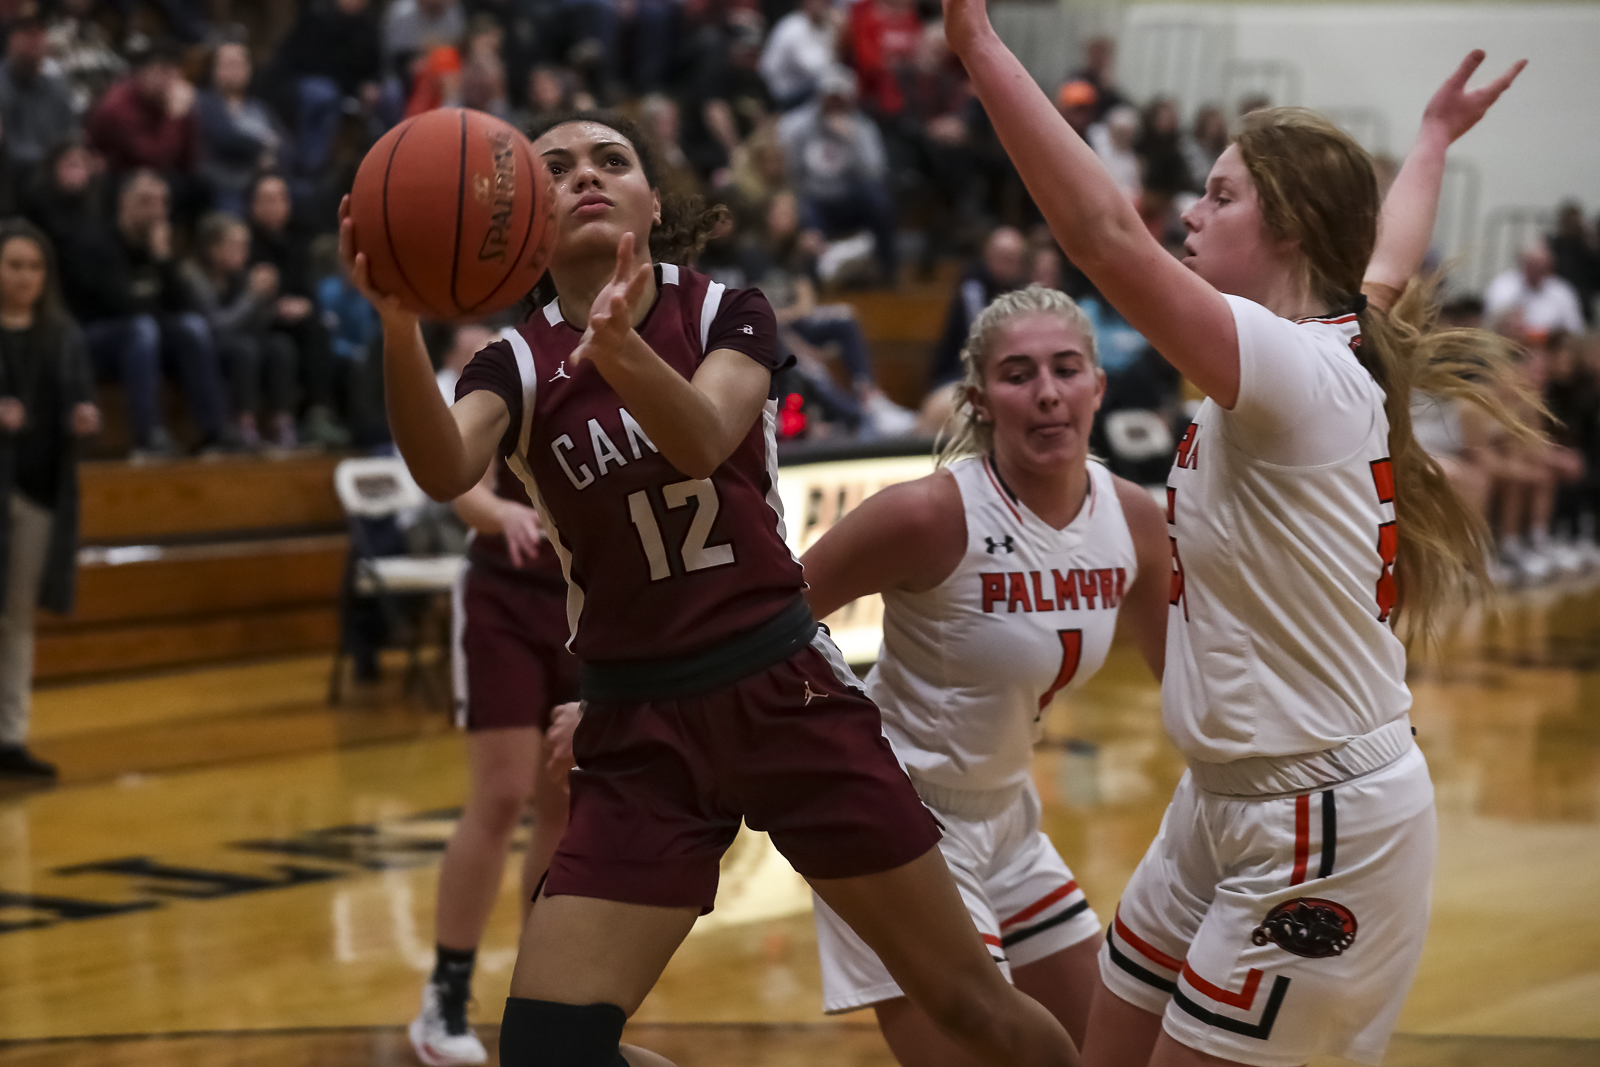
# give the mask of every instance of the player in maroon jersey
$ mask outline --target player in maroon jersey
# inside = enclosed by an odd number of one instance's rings
[[[662,199],[628,123],[591,114],[560,121],[539,134],[533,147],[554,180],[557,239],[549,275],[555,294],[506,340],[481,351],[461,376],[453,408],[440,400],[414,315],[370,287],[344,205],[340,242],[353,276],[383,315],[388,408],[395,439],[420,485],[437,498],[455,497],[476,483],[497,454],[524,480],[567,570],[574,648],[581,660],[586,712],[575,734],[569,825],[525,928],[501,1034],[501,1062],[518,1067],[663,1062],[642,1050],[618,1051],[621,1031],[693,924],[713,904],[720,858],[743,820],[764,831],[818,892],[871,946],[903,988],[951,1037],[987,1064],[1072,1064],[1072,1043],[1049,1013],[1003,981],[976,932],[936,845],[940,832],[882,737],[880,717],[803,601],[801,568],[785,544],[775,482],[771,373],[781,365],[771,308],[757,291],[730,291],[669,260],[705,233],[706,216]]]
[[[523,916],[564,830],[567,816],[566,774],[571,764],[571,732],[577,721],[578,663],[567,649],[566,584],[556,555],[522,484],[499,459],[478,485],[454,501],[455,512],[474,530],[468,551],[470,566],[454,591],[453,636],[456,724],[467,731],[469,796],[442,859],[436,907],[436,965],[423,991],[421,1010],[407,1031],[418,1059],[428,1067],[464,1067],[485,1062],[488,1054],[466,1019],[476,952],[499,891],[506,854],[514,832],[530,799],[534,817],[522,862]]]

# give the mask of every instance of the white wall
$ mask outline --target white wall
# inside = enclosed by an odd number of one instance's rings
[[[1281,99],[1294,80],[1279,75],[1280,103],[1298,103],[1318,109],[1364,109],[1388,125],[1388,145],[1368,143],[1369,148],[1404,155],[1430,94],[1473,46],[1490,53],[1483,69],[1498,73],[1516,58],[1529,58],[1529,67],[1481,125],[1454,147],[1451,157],[1465,165],[1458,174],[1461,207],[1442,223],[1435,242],[1448,254],[1466,257],[1465,280],[1470,286],[1508,258],[1510,240],[1504,218],[1509,209],[1552,209],[1562,198],[1577,197],[1591,216],[1600,208],[1600,4],[1222,4],[1133,4],[1123,8],[1119,66],[1125,86],[1141,99],[1156,90],[1190,82],[1183,104],[1197,106],[1196,94],[1222,95],[1225,85],[1237,90],[1247,79],[1225,77],[1224,66],[1272,61],[1298,73],[1301,100]],[[1485,246],[1500,237],[1494,263],[1478,262]],[[1479,178],[1477,197],[1471,197],[1466,176],[1473,169]],[[1380,126],[1370,122],[1356,125],[1371,141]],[[1200,74],[1182,71],[1184,52]]]

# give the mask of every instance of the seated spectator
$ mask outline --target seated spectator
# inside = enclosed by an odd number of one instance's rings
[[[857,105],[854,74],[847,68],[835,66],[824,77],[818,99],[780,118],[778,131],[791,177],[791,185],[799,197],[803,226],[831,239],[863,230],[870,231],[883,284],[896,285],[898,270],[897,232],[894,205],[887,186],[887,162],[881,132]]]
[[[1114,74],[1115,56],[1115,40],[1108,36],[1096,36],[1085,43],[1085,64],[1069,76],[1069,81],[1082,81],[1095,90],[1094,113],[1090,119],[1091,123],[1103,121],[1112,109],[1130,104],[1129,100],[1117,87]]]
[[[53,780],[57,769],[29,753],[26,747],[34,666],[34,624],[38,607],[64,614],[72,609],[77,558],[78,502],[76,439],[99,431],[100,414],[93,402],[93,384],[80,333],[62,307],[47,237],[25,221],[0,222],[0,776]]]
[[[273,116],[262,100],[249,94],[253,73],[249,50],[243,43],[227,42],[217,45],[210,54],[208,87],[201,91],[194,106],[199,138],[199,175],[209,189],[212,206],[235,216],[244,214],[246,196],[257,172],[281,169],[284,140]]]
[[[930,273],[935,258],[973,239],[962,231],[987,214],[984,200],[985,180],[998,177],[987,164],[973,131],[974,99],[963,68],[950,51],[941,28],[930,27],[922,36],[914,64],[899,71],[904,108],[898,118],[886,127],[891,157],[911,171],[910,180],[901,182],[902,187],[922,188],[931,194],[926,229],[929,238],[924,242],[924,273]]]
[[[1142,185],[1144,189],[1171,196],[1190,190],[1193,184],[1182,148],[1177,107],[1170,98],[1158,97],[1145,108],[1140,129],[1133,146],[1134,151],[1141,163]]]
[[[915,0],[858,0],[850,7],[849,26],[851,61],[858,78],[858,90],[864,109],[879,122],[895,118],[903,110],[905,102],[901,90],[901,80],[906,70],[914,66],[923,31]]]
[[[440,46],[454,46],[463,40],[467,26],[464,12],[460,0],[394,0],[385,11],[381,26],[381,46],[386,77],[394,79],[402,96],[409,96],[410,71],[414,62]]]
[[[730,184],[725,192],[743,224],[750,227],[759,226],[764,218],[766,205],[775,194],[789,189],[789,173],[783,147],[778,138],[776,121],[768,117],[731,153]]]
[[[1086,142],[1090,142],[1090,132],[1097,122],[1099,113],[1099,93],[1089,81],[1079,79],[1065,81],[1057,92],[1056,107],[1069,126]]]
[[[86,231],[102,224],[106,213],[106,203],[98,161],[79,137],[56,146],[47,157],[41,172],[31,186],[23,191],[22,204],[24,215],[47,234],[56,249],[67,255],[77,247],[79,237]]]
[[[459,51],[453,45],[437,45],[415,58],[411,66],[410,92],[403,110],[403,116],[408,118],[442,107],[457,107],[461,105],[462,76],[462,60]]]
[[[681,127],[679,106],[672,98],[658,94],[645,97],[640,104],[640,124],[650,138],[655,157],[661,190],[664,194],[693,195],[702,192],[700,178],[683,149],[680,136]]]
[[[512,113],[508,92],[506,63],[503,59],[505,36],[501,25],[491,15],[479,14],[472,18],[464,47],[460,94],[462,106],[492,114],[502,119],[508,119]]]
[[[1509,313],[1517,312],[1523,329],[1531,335],[1542,336],[1557,330],[1580,334],[1585,330],[1585,324],[1577,293],[1569,283],[1553,273],[1553,259],[1549,246],[1543,238],[1535,238],[1521,250],[1518,267],[1501,273],[1492,280],[1484,295],[1486,314],[1491,323],[1496,323]]]
[[[838,14],[830,0],[802,0],[800,6],[779,19],[773,27],[761,55],[759,68],[777,109],[786,112],[810,101],[817,91],[823,77],[837,59]]]
[[[354,446],[369,448],[387,443],[389,438],[384,407],[380,325],[377,313],[351,282],[337,253],[336,236],[324,235],[313,242],[313,260],[318,278],[316,292],[320,317],[329,335],[330,348],[341,371],[335,376],[350,381],[346,414]]]
[[[0,62],[0,127],[4,132],[4,158],[18,181],[26,181],[41,166],[50,150],[75,135],[80,127],[69,81],[60,73],[44,68],[48,49],[48,27],[41,15],[25,15],[14,23],[5,41],[5,59]]]
[[[264,262],[250,267],[250,230],[234,215],[216,212],[203,216],[196,230],[196,259],[185,266],[185,274],[199,308],[208,321],[215,344],[228,375],[241,445],[254,450],[262,445],[257,413],[265,411],[271,444],[284,449],[294,448],[296,442],[294,417],[297,355],[291,338],[270,328],[277,309],[278,281],[276,268]]]
[[[1125,105],[1110,109],[1102,122],[1090,127],[1088,141],[1118,186],[1130,199],[1137,200],[1143,188],[1142,167],[1134,148],[1139,132],[1140,119],[1138,112],[1130,106]]]
[[[293,208],[287,184],[281,176],[268,174],[257,179],[250,193],[249,216],[253,264],[271,264],[278,277],[278,291],[269,328],[286,335],[294,342],[307,406],[299,438],[307,444],[339,447],[349,443],[349,435],[334,414],[338,367],[334,362],[327,332],[316,310],[311,263],[310,236],[293,226]]]
[[[136,455],[171,455],[177,449],[163,422],[160,389],[163,368],[171,370],[179,380],[203,449],[232,445],[235,440],[227,409],[221,373],[210,330],[174,260],[168,185],[156,172],[142,168],[125,177],[118,193],[115,225],[92,224],[79,230],[72,245],[61,250],[63,282],[69,306],[82,323],[89,353],[100,374],[120,379],[125,392],[129,427]]]
[[[297,177],[320,176],[326,169],[347,106],[366,115],[372,136],[386,123],[381,104],[382,73],[378,22],[368,0],[308,0],[300,5],[300,13],[274,56],[271,73],[280,112],[292,123],[295,142],[293,154]]]
[[[680,98],[683,110],[682,141],[685,153],[704,183],[719,190],[730,182],[729,166],[740,144],[761,124],[771,110],[771,97],[757,68],[763,36],[760,14],[745,8],[729,9],[725,18],[702,25],[690,36],[684,88]]]
[[[1600,291],[1600,238],[1583,217],[1581,206],[1570,199],[1559,206],[1556,230],[1547,240],[1552,256],[1554,273],[1569,283],[1577,295],[1586,323],[1593,325],[1596,313],[1595,298]]]
[[[943,332],[933,351],[926,394],[920,417],[920,425],[927,436],[936,433],[944,426],[955,409],[959,387],[963,372],[960,355],[973,322],[981,311],[998,296],[1029,284],[1031,272],[1050,268],[1030,261],[1027,242],[1021,232],[1011,226],[999,226],[986,238],[979,258],[968,267],[951,299]]]
[[[1189,137],[1183,139],[1182,147],[1190,181],[1189,191],[1196,193],[1203,192],[1207,178],[1217,159],[1227,147],[1229,140],[1227,121],[1222,109],[1214,105],[1206,105],[1196,113]]]
[[[196,93],[177,66],[177,53],[169,45],[142,40],[129,48],[130,74],[112,85],[88,117],[86,127],[92,145],[103,156],[114,175],[148,168],[169,181],[173,175],[186,176],[193,171],[196,151],[196,124],[192,111]]]
[[[784,342],[803,364],[810,364],[811,376],[832,384],[823,347],[834,346],[849,380],[852,399],[835,405],[848,410],[855,408],[856,419],[870,436],[892,436],[910,433],[916,422],[914,414],[890,401],[878,386],[865,336],[850,304],[818,304],[815,273],[819,242],[801,230],[798,203],[793,193],[779,192],[768,204],[763,232],[758,239],[746,242],[744,260],[744,284],[760,287],[772,305]]]
[[[60,15],[50,26],[48,38],[48,54],[71,86],[73,113],[81,117],[109,85],[127,71],[126,61],[112,46],[99,22],[93,17],[96,0],[60,0]]]
[[[530,70],[528,77],[527,101],[525,108],[513,114],[511,121],[520,129],[525,130],[541,126],[546,122],[569,111],[594,109],[596,103],[592,95],[579,89],[577,76],[567,68],[548,65],[537,65]]]

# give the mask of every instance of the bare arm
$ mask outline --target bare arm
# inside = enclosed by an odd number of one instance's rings
[[[574,353],[574,362],[590,358],[661,453],[674,467],[693,478],[708,478],[730,455],[749,432],[770,392],[771,372],[744,354],[728,348],[709,352],[690,381],[661,359],[632,327],[631,313],[652,269],[650,264],[632,268],[634,238],[630,232],[619,240],[617,269],[610,283],[596,296],[582,343]]]
[[[1172,568],[1170,542],[1164,515],[1146,490],[1131,482],[1117,477],[1116,488],[1134,542],[1138,565],[1138,577],[1123,599],[1119,612],[1119,622],[1133,638],[1155,677],[1160,680],[1163,675]]]
[[[1002,143],[1066,255],[1142,335],[1189,380],[1224,407],[1231,408],[1237,399],[1239,380],[1238,340],[1231,310],[1220,293],[1164,251],[1094,153],[1066,123],[1027,72],[992,30],[983,0],[944,0],[947,39],[962,61]]]
[[[376,291],[370,283],[365,255],[356,252],[348,195],[340,204],[340,252],[354,285],[377,310],[382,324],[386,406],[392,435],[417,484],[434,500],[450,501],[468,491],[482,479],[510,422],[504,401],[488,391],[473,392],[452,407],[444,402],[422,339],[418,316],[391,296]]]
[[[805,596],[817,618],[824,618],[860,597],[894,588],[921,592],[942,583],[956,568],[966,547],[966,521],[959,490],[952,475],[941,470],[932,475],[883,489],[865,500],[806,551],[801,561],[808,586]]]
[[[1465,84],[1485,59],[1483,50],[1473,50],[1434,95],[1426,109],[1419,134],[1383,204],[1377,244],[1362,287],[1386,311],[1421,266],[1431,240],[1449,145],[1477,123],[1527,64],[1523,59],[1486,87],[1468,92]]]

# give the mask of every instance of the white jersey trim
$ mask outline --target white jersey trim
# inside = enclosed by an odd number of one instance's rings
[[[702,357],[707,354],[706,347],[708,343],[710,331],[720,307],[722,296],[726,287],[720,282],[710,282],[701,308],[700,327],[700,341]]]

